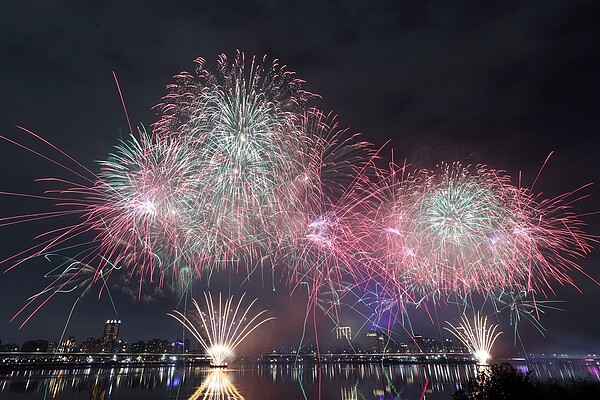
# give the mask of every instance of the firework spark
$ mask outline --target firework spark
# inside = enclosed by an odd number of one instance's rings
[[[490,352],[497,338],[503,332],[497,331],[498,325],[490,324],[488,326],[487,316],[481,317],[479,313],[476,313],[473,318],[473,323],[463,314],[459,325],[455,326],[446,321],[449,326],[443,328],[450,332],[460,340],[476,358],[479,364],[483,365],[487,364],[487,360],[492,356]]]
[[[253,300],[248,306],[243,306],[245,294],[243,294],[235,304],[233,296],[223,300],[219,293],[218,304],[214,302],[211,293],[204,293],[206,312],[202,310],[194,298],[193,303],[200,320],[199,328],[182,313],[176,310],[167,314],[179,322],[196,338],[212,360],[211,365],[218,367],[226,366],[228,359],[243,340],[261,325],[276,318],[274,317],[263,317],[267,310],[256,313],[251,312],[252,307],[258,299]]]

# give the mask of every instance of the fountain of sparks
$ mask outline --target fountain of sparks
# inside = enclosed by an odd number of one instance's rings
[[[206,311],[202,311],[198,303],[193,298],[193,303],[199,317],[200,322],[198,326],[182,313],[176,310],[167,314],[180,322],[198,341],[205,350],[210,358],[212,367],[221,368],[227,367],[228,359],[243,340],[261,325],[276,318],[263,316],[268,310],[263,310],[257,313],[250,312],[257,299],[255,299],[245,307],[244,302],[245,292],[235,303],[233,295],[224,301],[220,293],[216,303],[210,293],[204,293]]]
[[[449,327],[443,328],[450,332],[460,340],[476,358],[479,365],[486,365],[491,356],[490,352],[497,338],[503,332],[497,330],[499,325],[493,324],[488,325],[487,316],[482,317],[477,312],[473,318],[472,323],[463,313],[460,324],[455,326],[446,321]]]

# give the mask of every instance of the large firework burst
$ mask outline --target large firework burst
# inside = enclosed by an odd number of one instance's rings
[[[466,295],[470,293],[489,295],[502,290],[535,290],[543,292],[549,288],[552,280],[562,283],[573,283],[566,271],[579,268],[575,260],[591,251],[590,242],[595,238],[584,233],[581,220],[569,212],[568,193],[552,200],[539,201],[531,191],[512,184],[507,173],[482,166],[468,167],[456,164],[443,164],[436,170],[421,170],[391,184],[384,193],[382,202],[375,219],[378,231],[377,240],[385,244],[376,257],[381,263],[381,275],[391,286],[395,286],[417,298],[424,297],[435,300],[450,294]]]
[[[170,138],[182,143],[193,152],[196,165],[194,178],[197,183],[198,213],[218,234],[215,242],[227,248],[229,243],[237,243],[237,251],[224,255],[224,259],[252,261],[258,253],[265,252],[265,244],[271,240],[275,217],[281,215],[283,206],[282,194],[304,169],[304,161],[309,156],[305,153],[311,146],[305,134],[298,127],[297,119],[304,112],[306,102],[315,96],[301,89],[302,82],[274,60],[270,66],[253,59],[248,66],[242,53],[238,53],[232,62],[224,55],[219,58],[214,73],[208,70],[203,59],[197,59],[197,74],[181,73],[169,88],[169,93],[158,107],[162,113],[161,119],[154,126],[154,133],[161,141]]]

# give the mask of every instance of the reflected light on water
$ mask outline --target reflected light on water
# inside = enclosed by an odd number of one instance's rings
[[[226,370],[209,368],[197,365],[137,366],[82,368],[0,370],[0,398],[18,398],[22,400],[54,399],[61,400],[107,400],[115,398],[126,398],[130,400],[161,400],[166,398],[180,400],[277,400],[281,399],[300,400],[405,400],[420,399],[423,395],[428,400],[438,400],[447,399],[469,379],[476,376],[478,367],[473,364],[450,365],[446,364],[351,364],[337,363],[317,365],[318,364],[258,364],[233,366]],[[554,378],[560,379],[581,378],[600,380],[600,360],[548,361],[543,362],[521,361],[512,363],[517,370],[541,379]]]
[[[340,400],[358,400],[359,398],[359,394],[355,385],[351,387],[341,387],[340,390]]]
[[[244,398],[230,380],[228,374],[228,372],[220,369],[212,369],[202,384],[189,398],[189,400],[245,400]]]
[[[600,381],[600,368],[597,366],[599,365],[588,365],[588,371],[590,375],[595,377],[596,379]]]

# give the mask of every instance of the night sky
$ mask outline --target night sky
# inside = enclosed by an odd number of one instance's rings
[[[118,140],[128,137],[128,128],[112,73],[117,73],[132,124],[148,126],[158,119],[153,109],[176,73],[194,68],[193,60],[200,55],[213,67],[220,52],[233,56],[236,50],[278,59],[307,83],[304,88],[322,96],[315,105],[338,115],[340,123],[380,147],[390,140],[383,152],[420,166],[431,167],[441,160],[488,164],[491,168],[507,170],[515,179],[522,171],[524,186],[530,186],[549,152],[555,151],[534,189],[549,198],[591,182],[596,184],[584,191],[591,196],[575,205],[581,215],[600,210],[600,171],[597,160],[600,153],[600,27],[600,7],[596,1],[505,1],[492,5],[487,2],[409,1],[180,1],[53,1],[3,0],[0,9],[0,134],[48,151],[15,128],[22,125],[47,139],[96,172],[98,160],[104,160]],[[600,353],[599,286],[581,274],[572,274],[582,293],[572,287],[554,287],[561,311],[546,310],[541,322],[548,329],[545,338],[527,323],[520,330],[526,351]],[[0,335],[6,343],[40,338],[58,340],[76,295],[62,295],[50,301],[21,330],[9,321],[31,295],[44,288],[50,264],[42,258],[0,275]],[[139,303],[123,290],[113,289],[111,293],[123,324],[121,336],[126,340],[175,339],[182,333],[178,323],[164,314],[177,305],[172,294]],[[302,295],[290,298],[288,288],[279,283],[274,293],[268,277],[256,277],[244,289],[261,298],[261,304],[279,318],[267,335],[273,344],[297,343],[305,310]],[[66,176],[65,171],[2,140],[0,144],[0,191],[39,194],[50,187],[33,180],[49,176]],[[104,320],[117,317],[106,293],[98,300],[96,287],[76,306],[66,334],[76,336],[77,341],[102,334]],[[0,227],[0,255],[3,259],[34,244],[33,237],[49,228],[44,223]],[[50,203],[0,196],[0,217],[51,210]],[[418,310],[410,317],[416,331],[439,337],[439,324],[430,322],[425,312]],[[599,255],[597,250],[580,263],[588,274],[600,281]],[[505,326],[500,346],[505,354],[522,350],[520,345],[513,347],[512,327]],[[241,278],[227,274],[214,278],[214,287],[234,287]],[[600,235],[600,215],[585,216],[592,234]],[[456,310],[436,309],[438,319],[456,318]],[[361,323],[359,316],[347,314],[343,319],[356,329]],[[319,327],[326,334],[333,326],[323,318]]]

